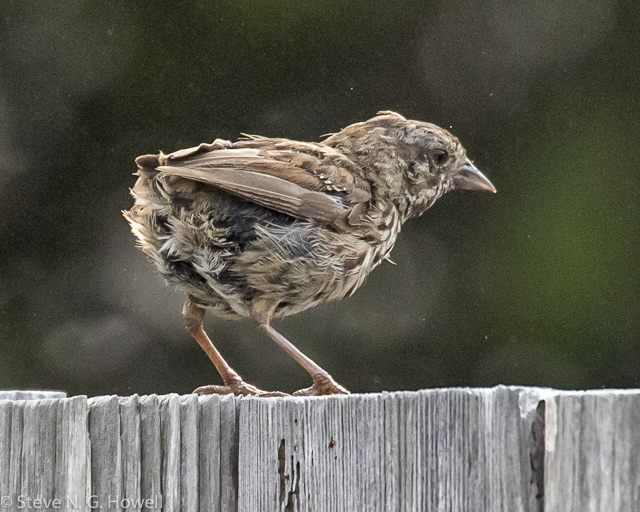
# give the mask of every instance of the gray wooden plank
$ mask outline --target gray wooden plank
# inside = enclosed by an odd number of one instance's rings
[[[57,419],[54,495],[59,500],[58,504],[49,508],[82,511],[88,510],[90,493],[90,444],[88,424],[88,405],[86,396],[78,396],[67,399],[57,400]]]
[[[221,423],[220,410],[220,402],[221,398],[217,395],[210,395],[198,397],[199,409],[199,452],[198,456],[199,464],[198,486],[199,492],[199,512],[221,512],[221,440],[220,427]]]
[[[180,434],[180,402],[177,394],[172,394],[159,397],[162,456],[162,499],[163,511],[170,512],[176,512],[180,510],[181,502],[181,460],[180,449],[181,445]]]
[[[55,399],[66,398],[66,393],[61,391],[48,391],[26,390],[0,390],[0,400],[28,400],[51,399]]]
[[[531,431],[539,390],[500,387],[487,390],[458,389],[334,397],[268,399],[247,398],[238,401],[239,415],[239,511],[330,511],[353,510],[388,511],[454,510],[459,511],[534,511],[536,504],[530,469]]]
[[[12,401],[2,400],[0,403],[0,495],[0,499],[4,499],[6,505],[9,503],[11,486],[11,476],[10,471],[12,440],[11,432],[12,418],[12,411],[15,406]]]
[[[22,445],[24,426],[24,407],[19,402],[3,401],[0,404],[0,419],[2,419],[0,426],[3,431],[2,453],[0,451],[0,457],[2,459],[2,467],[0,467],[2,498],[6,509],[17,503],[17,497],[20,491],[20,483],[22,476],[22,465],[21,461],[22,453]]]
[[[21,464],[20,490],[17,502],[17,508],[33,509],[46,507],[50,501],[56,499],[54,492],[56,446],[57,412],[58,404],[56,400],[30,400],[19,405],[23,410],[23,422]]]
[[[109,510],[118,512],[122,510],[121,501],[123,496],[122,467],[122,455],[120,441],[120,421],[119,400],[117,396],[103,396],[89,399],[89,432],[91,447],[91,489],[90,508],[101,511]]]
[[[222,511],[236,512],[238,505],[238,460],[239,440],[237,410],[237,404],[240,399],[228,395],[219,398],[220,414],[220,483],[221,489],[220,502]]]
[[[139,397],[135,395],[129,397],[125,397],[118,400],[120,420],[120,442],[122,458],[122,493],[123,507],[128,512],[141,512],[143,497],[141,491],[141,433],[139,403]]]
[[[640,510],[640,390],[604,390],[600,391],[559,393],[545,400],[545,485],[544,512],[556,512],[574,510],[589,512],[635,512]]]
[[[294,510],[379,510],[378,506],[386,507],[384,498],[385,486],[379,476],[384,474],[385,439],[383,435],[385,421],[383,404],[376,396],[335,397],[270,399],[244,399],[239,402],[239,511]]]
[[[197,395],[192,394],[179,397],[180,413],[180,484],[181,512],[198,512],[199,508],[199,472],[200,412],[200,408]]]
[[[162,499],[162,453],[161,426],[159,400],[158,395],[148,395],[139,398],[141,445],[141,478],[140,495],[145,499],[151,499],[153,503]],[[154,510],[145,503],[142,507],[142,511],[150,511]]]

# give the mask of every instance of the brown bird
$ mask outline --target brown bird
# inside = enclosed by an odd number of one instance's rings
[[[244,382],[218,352],[203,329],[205,309],[225,318],[250,318],[312,375],[313,385],[295,394],[306,395],[348,393],[327,372],[300,351],[270,325],[272,320],[297,313],[324,302],[338,300],[355,292],[374,268],[387,259],[405,220],[420,215],[448,190],[458,189],[496,191],[492,184],[472,163],[457,138],[436,125],[406,119],[395,112],[384,111],[368,121],[353,124],[317,144],[254,135],[233,143],[221,140],[168,154],[146,155],[136,158],[138,180],[131,192],[136,202],[130,211],[124,213],[143,252],[152,260],[166,279],[188,294],[183,312],[188,331],[206,352],[222,377],[224,385],[203,386],[194,391],[199,394],[216,393],[271,396],[283,394],[266,392]]]

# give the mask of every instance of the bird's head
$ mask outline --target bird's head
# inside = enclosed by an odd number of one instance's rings
[[[366,178],[372,182],[373,190],[389,197],[404,214],[406,218],[420,215],[447,191],[456,189],[477,190],[496,192],[495,188],[466,155],[466,151],[457,138],[446,130],[435,125],[419,121],[407,120],[400,115],[389,111],[384,111],[368,121],[351,125],[327,139],[326,143],[343,151],[363,168]]]

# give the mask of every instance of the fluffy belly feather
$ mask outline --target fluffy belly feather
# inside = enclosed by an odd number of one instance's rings
[[[177,178],[159,177],[154,179],[140,178],[134,187],[135,206],[125,214],[142,250],[155,264],[168,282],[194,297],[198,303],[219,316],[230,318],[249,317],[251,300],[258,294],[278,302],[274,317],[284,317],[328,301],[338,300],[355,291],[364,281],[366,275],[383,260],[395,240],[395,234],[382,233],[373,244],[357,234],[346,235],[308,221],[297,220],[230,195],[213,187]],[[236,219],[233,224],[228,223],[230,218]]]

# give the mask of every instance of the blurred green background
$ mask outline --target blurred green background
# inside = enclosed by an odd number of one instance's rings
[[[180,295],[163,281],[139,250],[120,211],[132,205],[127,190],[135,182],[133,158],[143,153],[181,149],[219,138],[235,139],[242,132],[312,141],[386,108],[451,129],[498,190],[498,194],[450,193],[419,219],[407,223],[391,256],[398,266],[383,264],[353,297],[277,322],[275,326],[349,389],[357,392],[447,386],[487,386],[499,383],[581,388],[640,386],[640,173],[640,2],[595,1],[589,2],[498,0],[489,2],[377,1],[116,1],[112,2],[4,0],[0,10],[0,388],[60,389],[72,394],[186,393],[200,385],[220,382],[212,365],[182,326]],[[250,323],[206,319],[206,326],[219,349],[247,380],[264,388],[291,391],[310,384],[307,374]]]

